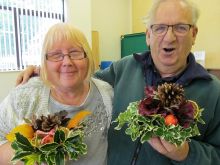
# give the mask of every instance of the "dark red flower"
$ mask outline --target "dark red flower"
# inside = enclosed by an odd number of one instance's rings
[[[158,112],[160,108],[160,100],[156,99],[153,99],[153,97],[147,97],[149,98],[145,98],[143,101],[142,99],[138,107],[139,113],[140,114],[144,116],[148,116],[156,114],[158,114]]]
[[[154,97],[155,95],[155,90],[156,90],[154,86],[146,86],[145,89],[145,93],[146,97]]]
[[[186,102],[180,106],[180,108],[175,110],[175,115],[177,116],[179,123],[182,127],[187,128],[191,125],[190,124],[194,122],[194,115],[195,111],[194,107],[192,103],[187,101],[188,102]]]

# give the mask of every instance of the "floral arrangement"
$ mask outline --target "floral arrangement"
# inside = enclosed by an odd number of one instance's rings
[[[60,111],[60,112],[46,116],[41,115],[38,119],[34,114],[31,120],[25,118],[25,124],[19,125],[13,129],[12,129],[10,133],[6,135],[8,141],[12,142],[11,146],[14,149],[15,153],[14,157],[12,158],[12,162],[23,161],[25,165],[43,164],[52,165],[64,165],[66,160],[77,160],[81,156],[87,154],[87,145],[83,142],[84,136],[84,132],[85,124],[82,120],[91,113],[88,111],[82,111],[78,113],[72,118],[67,118],[67,111]]]
[[[126,134],[131,136],[132,141],[134,141],[138,138],[140,138],[140,142],[143,143],[150,139],[152,137],[157,136],[177,146],[180,146],[184,141],[188,140],[192,137],[200,134],[197,125],[199,123],[205,124],[201,117],[201,113],[204,109],[199,108],[196,102],[191,100],[187,100],[184,95],[184,90],[182,86],[178,84],[172,83],[164,83],[156,88],[149,86],[145,88],[145,92],[146,96],[143,100],[130,103],[125,112],[119,114],[119,115],[115,121],[119,124],[114,128],[119,131],[124,125],[128,125],[125,131]]]

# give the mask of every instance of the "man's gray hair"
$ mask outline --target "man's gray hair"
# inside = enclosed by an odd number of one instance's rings
[[[153,0],[153,3],[147,15],[144,19],[144,23],[145,23],[147,28],[149,28],[152,24],[154,20],[155,15],[160,4],[163,2],[168,1],[166,0]],[[186,6],[191,11],[192,15],[192,24],[195,25],[196,25],[197,21],[199,17],[199,11],[196,4],[195,5],[192,1],[188,0],[176,0],[179,1],[183,2]]]

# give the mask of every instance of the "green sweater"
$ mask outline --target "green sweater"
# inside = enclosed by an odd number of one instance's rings
[[[220,164],[220,81],[215,76],[211,76],[211,80],[205,79],[201,77],[194,79],[184,87],[186,97],[197,102],[200,108],[204,108],[202,115],[202,117],[206,124],[204,125],[198,125],[201,135],[197,137],[193,137],[189,144],[190,148],[188,156],[185,161],[179,162],[171,160],[157,152],[147,143],[143,144],[136,165],[169,165],[173,164],[178,165],[215,165]],[[125,111],[130,102],[136,101],[144,98],[144,94],[145,80],[140,62],[136,61],[132,56],[128,56],[114,63],[108,68],[100,72],[96,73],[96,77],[108,82],[114,87],[113,114],[113,121],[120,114],[118,113]],[[133,156],[136,144],[136,142],[132,142],[131,138],[124,133],[124,128],[120,131],[113,130],[116,125],[114,123],[110,127],[109,132],[108,165],[129,165]]]

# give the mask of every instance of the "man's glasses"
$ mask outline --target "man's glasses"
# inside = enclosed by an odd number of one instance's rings
[[[56,62],[61,61],[63,60],[65,56],[67,56],[72,60],[81,60],[85,58],[86,58],[86,56],[85,52],[74,51],[70,51],[68,54],[64,54],[60,52],[48,53],[46,55],[46,59],[49,61]]]
[[[153,34],[158,36],[162,36],[166,34],[170,26],[171,28],[172,26],[172,30],[174,34],[178,36],[182,36],[186,35],[189,31],[192,26],[193,28],[193,25],[189,24],[176,24],[172,25],[160,24],[154,24],[149,27],[152,29]]]

